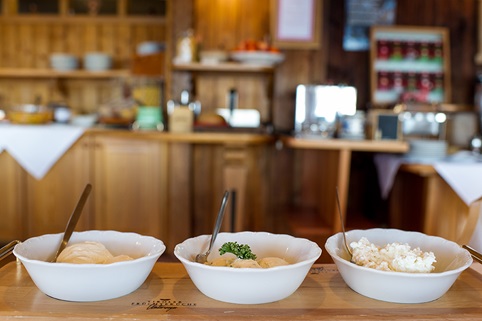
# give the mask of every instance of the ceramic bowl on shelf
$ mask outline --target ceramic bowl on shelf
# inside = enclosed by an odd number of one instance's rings
[[[78,68],[78,58],[75,56],[71,54],[65,53],[54,53],[50,55],[50,64],[53,69],[59,71],[69,71],[74,70]]]
[[[115,256],[125,254],[135,259],[132,260],[107,264],[89,264],[55,263],[50,262],[61,241],[63,234],[49,234],[31,238],[15,246],[13,253],[25,267],[33,281],[40,290],[47,295],[60,300],[81,302],[107,300],[127,295],[139,288],[149,275],[158,258],[162,255],[166,248],[163,242],[153,237],[132,233],[112,231],[98,231],[93,230],[82,232],[74,232],[68,245],[86,241],[98,242],[102,244]]]
[[[23,104],[21,105],[17,105],[7,112],[7,118],[10,122],[14,124],[33,125],[38,125],[47,123],[52,121],[53,117],[53,113],[52,110],[45,106],[33,104]]]
[[[73,125],[83,127],[90,127],[94,126],[97,122],[99,117],[97,113],[92,113],[88,114],[83,114],[75,115],[71,118],[70,123]]]
[[[108,70],[112,68],[112,56],[106,53],[98,52],[89,52],[84,55],[83,63],[84,69],[91,71],[101,71]]]
[[[284,60],[284,56],[282,53],[265,51],[234,51],[230,53],[230,58],[235,61],[245,64],[249,65],[264,66],[270,67],[280,63]]]
[[[363,237],[381,248],[389,243],[407,243],[413,248],[418,247],[425,252],[432,251],[436,258],[435,269],[430,273],[412,273],[378,270],[371,268],[360,266],[351,262],[344,246],[342,233],[338,233],[328,238],[324,247],[334,261],[342,277],[348,286],[356,292],[367,297],[383,301],[399,303],[422,303],[436,300],[445,294],[453,284],[461,273],[471,265],[473,261],[469,252],[462,248],[457,244],[440,237],[432,236],[417,232],[411,232],[394,229],[384,229],[377,228],[365,230],[352,230],[347,232],[347,242],[357,242]]]
[[[212,260],[220,256],[218,249],[226,242],[236,242],[249,245],[252,251],[258,258],[271,257],[277,257],[285,259],[289,265],[266,268],[240,268],[213,266],[195,262],[195,255],[206,251],[210,240],[210,235],[203,235],[188,239],[175,246],[174,255],[182,262],[195,286],[205,295],[219,301],[240,304],[259,304],[272,302],[284,299],[294,293],[302,283],[314,262],[318,259],[322,251],[316,243],[305,239],[282,234],[273,234],[265,232],[238,232],[236,233],[219,233],[217,237],[208,260]]]

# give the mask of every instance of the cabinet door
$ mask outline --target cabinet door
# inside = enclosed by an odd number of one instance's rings
[[[5,151],[0,154],[0,225],[0,243],[7,243],[12,240],[16,239],[21,240],[25,237],[23,230],[22,225],[25,220],[25,207],[24,196],[21,192],[23,187],[24,180],[26,173],[11,155],[10,155]]]
[[[90,159],[89,161],[90,140],[90,136],[83,136],[60,158],[43,179],[38,180],[27,174],[27,179],[25,193],[27,201],[27,219],[25,225],[28,237],[40,235],[48,233],[58,233],[63,232],[70,216],[86,184],[90,182]],[[77,231],[89,229],[93,203],[92,194],[88,199],[76,228]]]
[[[121,231],[130,231],[159,238],[165,241],[167,237],[167,214],[166,210],[167,190],[167,149],[165,144],[155,141],[126,138],[96,136],[95,141],[94,155],[95,161],[95,177],[94,181],[95,193],[95,229],[109,229]]]

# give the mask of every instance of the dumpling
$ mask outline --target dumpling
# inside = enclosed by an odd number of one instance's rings
[[[232,262],[231,267],[236,268],[261,268],[257,261],[250,259],[237,259]]]
[[[93,242],[87,241],[85,242],[77,243],[69,246],[64,249],[59,255],[56,262],[61,263],[88,264],[107,264],[124,261],[133,260],[133,258],[127,255],[120,255],[115,257],[106,249],[104,245],[98,242]]]
[[[64,249],[59,255],[56,262],[63,263],[88,264],[102,264],[109,260],[113,258],[113,255],[107,250],[103,244],[96,242],[91,242],[87,241],[85,242],[77,243],[69,246]]]
[[[104,264],[108,264],[113,263],[127,261],[133,260],[133,258],[127,255],[119,255],[117,256],[116,256],[106,260],[104,263]]]
[[[259,265],[263,268],[269,268],[278,266],[289,265],[289,263],[285,260],[281,258],[277,257],[267,257],[263,258],[258,261]]]
[[[222,266],[227,267],[231,265],[235,258],[230,257],[226,256],[222,256],[210,261],[209,261],[204,264],[215,266]]]

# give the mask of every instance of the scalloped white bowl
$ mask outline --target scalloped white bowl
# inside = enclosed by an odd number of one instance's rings
[[[69,243],[72,244],[84,241],[94,241],[102,243],[113,255],[127,254],[135,260],[106,264],[86,264],[54,263],[48,262],[54,255],[60,243],[63,233],[55,234],[49,234],[31,238],[15,246],[13,254],[22,262],[36,286],[47,295],[61,300],[72,301],[97,301],[111,299],[126,295],[138,289],[147,278],[157,260],[165,250],[165,246],[163,242],[155,238],[134,233],[111,231],[93,231],[74,232]]]
[[[305,278],[311,267],[321,254],[322,250],[316,243],[305,239],[282,234],[273,234],[265,232],[239,232],[237,233],[219,233],[217,237],[210,255],[208,259],[211,260],[220,256],[218,249],[226,242],[236,242],[249,245],[258,258],[273,256],[283,258],[292,264],[284,266],[262,269],[219,267],[206,265],[194,262],[196,254],[207,251],[210,235],[203,235],[188,239],[175,246],[174,255],[182,262],[195,286],[205,295],[219,301],[241,304],[259,304],[272,302],[284,299],[296,291]]]
[[[345,283],[352,289],[360,294],[378,300],[399,303],[421,303],[436,300],[447,292],[461,273],[471,265],[473,261],[471,255],[457,244],[440,237],[432,236],[417,232],[411,232],[394,229],[375,229],[347,231],[347,242],[359,241],[362,237],[366,237],[369,241],[379,246],[394,242],[407,243],[413,248],[418,246],[423,252],[432,251],[436,256],[435,270],[430,273],[407,273],[375,270],[375,269],[359,266],[349,261],[349,256],[344,246],[342,233],[338,233],[328,238],[325,245],[325,249],[333,259]]]

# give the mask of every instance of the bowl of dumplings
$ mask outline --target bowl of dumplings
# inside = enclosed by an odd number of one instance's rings
[[[206,263],[197,263],[196,255],[207,251],[212,235],[202,235],[188,239],[176,245],[174,253],[184,266],[192,281],[199,291],[208,297],[218,301],[239,304],[262,304],[282,300],[290,296],[300,287],[316,260],[320,257],[322,250],[317,244],[307,239],[294,237],[286,234],[274,234],[266,232],[247,232],[219,233],[214,243]]]
[[[64,234],[48,234],[30,238],[14,246],[13,253],[24,266],[33,281],[40,291],[49,296],[64,301],[86,302],[107,300],[120,297],[133,292],[139,288],[148,277],[156,262],[166,249],[163,242],[153,237],[127,232],[91,230],[82,232],[74,232],[67,246],[58,256],[56,261],[52,261]]]

